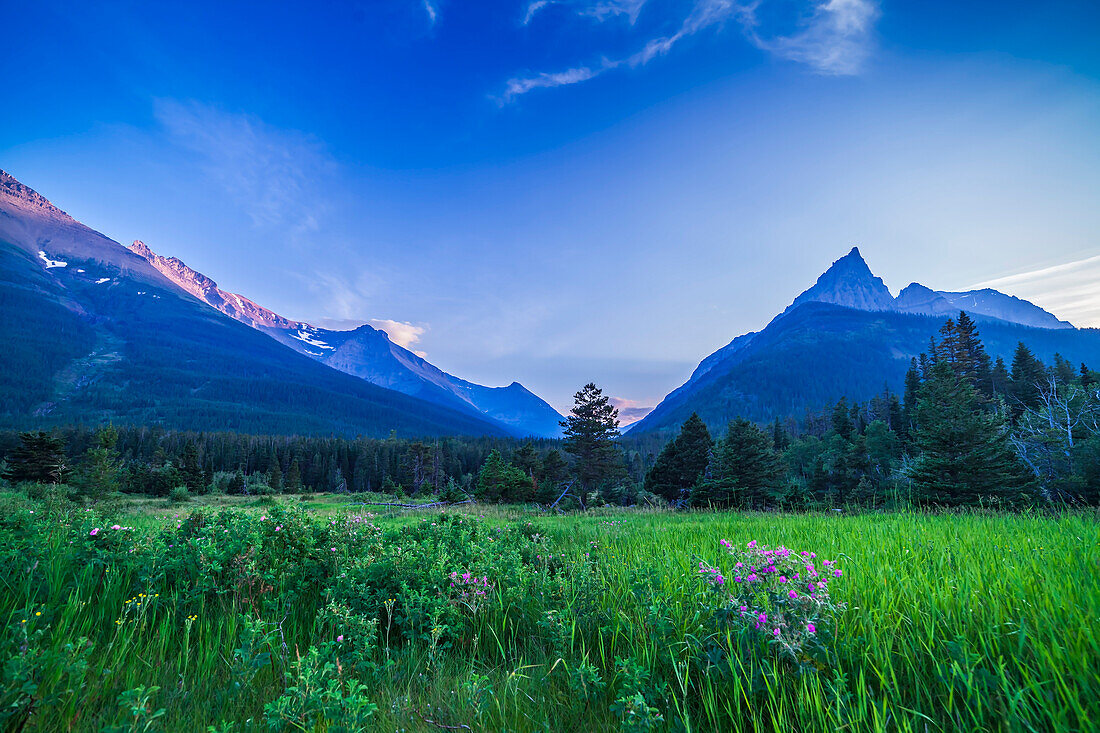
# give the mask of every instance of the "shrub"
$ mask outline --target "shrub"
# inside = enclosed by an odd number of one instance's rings
[[[796,552],[783,546],[771,550],[752,541],[743,549],[735,548],[727,539],[720,541],[734,564],[727,571],[699,562],[698,575],[719,601],[716,617],[742,636],[757,637],[782,658],[798,665],[824,666],[829,662],[828,640],[832,634],[836,615],[844,607],[831,600],[828,582],[843,575],[835,561],[818,559],[816,553],[807,551]]]
[[[173,488],[169,493],[168,500],[172,503],[184,503],[190,500],[191,496],[186,486],[180,486]]]

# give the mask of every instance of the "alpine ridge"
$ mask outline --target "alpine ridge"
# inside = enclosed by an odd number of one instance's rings
[[[221,292],[192,271],[187,289],[176,280],[188,271],[161,262],[175,277],[168,277],[145,257],[78,222],[9,174],[0,172],[0,317],[5,325],[5,347],[0,353],[0,428],[107,422],[190,430],[232,430],[257,434],[327,434],[417,437],[452,435],[506,436],[513,433],[497,421],[470,410],[453,408],[380,387],[317,362],[195,298],[193,289]]]
[[[294,350],[340,371],[356,376],[373,384],[492,420],[517,437],[558,437],[562,417],[546,402],[515,381],[506,387],[489,387],[472,383],[444,372],[413,352],[393,342],[385,332],[365,324],[353,330],[331,330],[286,318],[241,295],[221,290],[215,281],[189,267],[181,259],[157,255],[143,241],[135,240],[129,249],[144,259],[160,273],[196,298],[223,313],[268,335]]]
[[[1056,353],[1075,362],[1100,363],[1100,331],[1077,328],[1030,302],[990,289],[960,292],[937,291],[915,282],[893,297],[884,282],[873,274],[857,248],[852,248],[760,331],[743,334],[703,360],[686,382],[668,395],[650,414],[628,429],[633,433],[674,430],[696,411],[713,430],[721,430],[727,421],[740,416],[761,422],[803,416],[806,410],[817,410],[843,396],[862,401],[887,389],[900,392],[909,361],[928,349],[929,340],[936,337],[945,320],[965,310],[977,323],[989,354],[1010,361],[1017,343],[1024,342],[1042,359],[1050,361]]]

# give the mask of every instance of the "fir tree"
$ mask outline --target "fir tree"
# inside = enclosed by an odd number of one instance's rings
[[[93,446],[87,452],[83,469],[79,475],[79,488],[84,495],[96,498],[100,498],[119,490],[122,471],[122,460],[117,449],[118,433],[113,424],[97,429]]]
[[[691,490],[695,487],[706,468],[713,442],[708,429],[697,413],[693,413],[683,425],[677,437],[665,445],[654,465],[645,476],[645,490],[651,493],[657,494],[670,501],[676,501],[686,498]]]
[[[703,478],[692,495],[692,504],[744,508],[762,508],[768,504],[782,484],[785,472],[779,457],[772,447],[770,436],[749,420],[737,419],[729,423],[726,435],[714,448]]]
[[[479,471],[476,488],[476,495],[479,501],[492,502],[522,502],[530,500],[532,484],[531,478],[518,468],[504,460],[499,450],[493,450]]]
[[[942,361],[934,365],[929,379],[925,381],[917,409],[917,426],[913,433],[913,442],[919,454],[906,470],[918,497],[927,504],[945,506],[975,505],[985,500],[994,499],[1013,504],[1021,502],[1031,487],[1031,481],[1009,444],[1006,426],[1000,415],[984,410],[973,386],[956,374],[950,363]]]
[[[191,494],[203,494],[206,488],[203,473],[200,465],[198,449],[193,441],[188,441],[184,448],[179,461],[178,472],[183,483]]]
[[[291,463],[284,480],[284,490],[288,493],[300,493],[302,489],[301,466],[298,460],[294,459]]]
[[[19,433],[20,444],[8,455],[5,477],[13,483],[34,482],[59,484],[63,482],[68,468],[63,440],[41,431]]]
[[[1040,384],[1045,380],[1045,369],[1041,361],[1036,358],[1027,346],[1020,341],[1015,350],[1012,363],[1011,377],[1012,385],[1012,396],[1017,404],[1025,408],[1033,408],[1038,404]]]
[[[600,488],[611,480],[622,474],[623,469],[619,453],[618,411],[594,384],[590,383],[574,395],[575,403],[570,415],[562,423],[564,430],[563,449],[574,458],[573,471],[580,485],[582,495]]]

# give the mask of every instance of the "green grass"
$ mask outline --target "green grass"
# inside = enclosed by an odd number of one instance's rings
[[[441,730],[426,720],[480,730],[620,730],[623,724],[612,707],[627,685],[615,658],[630,658],[651,675],[643,696],[665,719],[656,729],[824,731],[1091,730],[1100,719],[1100,532],[1095,515],[890,514],[853,516],[608,511],[554,518],[498,507],[468,507],[462,513],[484,525],[468,547],[432,539],[439,511],[346,507],[343,497],[323,497],[302,503],[313,518],[294,519],[297,535],[311,534],[314,549],[259,562],[256,573],[274,586],[257,601],[230,568],[248,552],[227,549],[221,575],[196,575],[166,543],[177,519],[195,508],[147,501],[118,507],[119,523],[133,525],[137,551],[82,557],[83,517],[19,518],[35,505],[6,502],[0,621],[14,633],[43,631],[39,647],[55,651],[84,637],[95,644],[75,695],[52,694],[74,684],[55,659],[42,672],[29,730],[97,730],[129,720],[117,700],[122,691],[157,685],[148,707],[166,711],[148,730],[189,731],[233,721],[236,730],[263,730],[264,706],[284,694],[299,656],[341,631],[320,609],[340,593],[365,620],[379,623],[362,678],[375,705],[371,730]],[[718,562],[723,537],[739,545],[752,539],[840,559],[845,574],[831,590],[845,604],[830,642],[830,660],[817,671],[789,666],[760,646],[715,634],[713,610],[701,601],[697,562]],[[496,586],[485,609],[465,616],[440,599],[447,591],[444,570],[462,565],[484,568]],[[272,634],[271,662],[256,666],[254,677],[240,685],[242,624],[258,617]],[[369,543],[322,534],[347,514],[371,509],[381,534]],[[387,636],[388,613],[366,587],[341,585],[340,574],[402,581]],[[245,531],[262,538],[270,505],[222,498]],[[556,560],[518,561],[529,535],[545,536],[537,546]],[[577,669],[594,665],[604,685],[586,699]],[[436,610],[435,620],[412,618],[419,607]],[[12,699],[12,674],[5,673],[3,701]],[[321,574],[298,578],[290,565]],[[371,565],[386,562],[387,571],[371,576]],[[447,625],[434,644],[429,628]],[[146,592],[139,612],[129,599]],[[732,653],[708,658],[716,646]],[[203,590],[204,577],[222,578]],[[20,533],[36,547],[18,545]]]

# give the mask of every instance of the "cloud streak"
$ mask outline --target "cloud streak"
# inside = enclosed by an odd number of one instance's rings
[[[829,75],[854,75],[861,71],[871,50],[874,24],[879,16],[879,8],[876,0],[827,0],[817,3],[811,15],[799,31],[791,35],[767,37],[763,35],[756,11],[761,4],[759,0],[749,5],[738,7],[736,15],[748,39],[757,47],[781,58],[805,64],[819,73]]]
[[[542,72],[533,75],[514,77],[506,82],[505,91],[498,101],[504,105],[533,90],[566,86],[590,80],[608,71],[622,67],[638,68],[667,53],[682,40],[731,19],[739,23],[747,39],[756,47],[778,57],[803,64],[823,75],[851,75],[861,72],[872,46],[874,24],[879,15],[878,0],[818,0],[813,3],[812,11],[797,32],[787,35],[766,35],[756,12],[765,0],[742,5],[730,0],[695,0],[690,11],[675,34],[650,39],[635,53],[618,59],[604,58],[600,64],[579,66],[563,72]],[[580,14],[603,18],[625,13],[633,23],[645,0],[609,0],[584,6]],[[551,4],[559,4],[565,0],[534,0],[527,8],[523,24],[528,24],[536,13]]]
[[[611,18],[623,16],[632,24],[636,22],[638,16],[647,0],[601,0],[595,3],[572,0],[533,0],[527,5],[522,23],[527,26],[541,10],[553,5],[566,5],[574,7],[577,15],[585,16],[602,22]]]
[[[1100,254],[1077,260],[993,279],[976,284],[973,288],[991,288],[1001,290],[1031,301],[1078,326],[1096,327],[1100,325]]]
[[[160,98],[154,102],[154,116],[171,142],[192,154],[203,172],[223,189],[251,219],[254,226],[277,228],[296,236],[319,230],[319,218],[327,212],[329,205],[320,193],[325,187],[321,184],[335,173],[337,166],[319,141],[303,133],[275,128],[252,115],[231,113],[193,101],[184,102]]]

